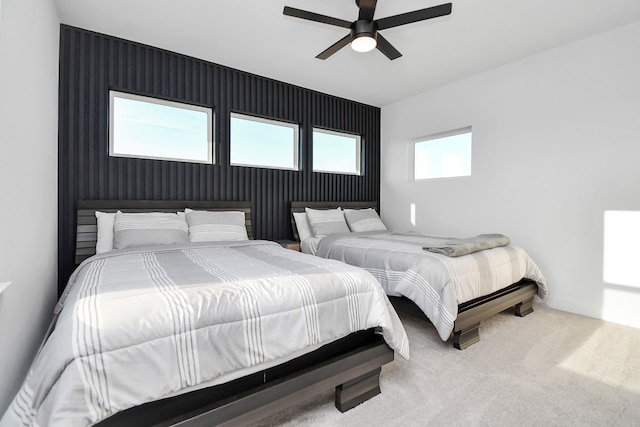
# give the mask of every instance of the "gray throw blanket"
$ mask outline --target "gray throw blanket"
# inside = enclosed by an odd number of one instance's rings
[[[465,255],[481,250],[508,245],[511,241],[507,236],[500,234],[482,234],[475,237],[465,238],[443,238],[429,237],[429,243],[422,249],[432,252],[454,257]]]

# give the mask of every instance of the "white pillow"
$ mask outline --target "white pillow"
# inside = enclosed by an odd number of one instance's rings
[[[309,225],[312,233],[314,237],[324,236],[336,233],[349,233],[350,231],[345,220],[343,212],[340,208],[334,209],[320,210],[305,208]]]
[[[188,208],[185,209],[186,219],[189,229],[189,238],[191,242],[231,241],[243,241],[248,240],[248,236],[245,221],[245,213],[240,211],[221,211],[217,212],[209,211],[195,211]]]
[[[367,209],[362,209],[358,210],[350,209],[345,209],[344,213],[346,221],[352,232],[377,231],[386,231],[387,229],[374,209],[369,208]]]
[[[188,228],[184,216],[176,213],[151,212],[147,213],[124,213],[117,211],[115,215],[113,249],[120,249],[152,245],[170,245],[184,243],[189,241],[187,232]]]
[[[113,250],[114,230],[115,213],[108,213],[97,211],[96,210],[95,215],[97,219],[97,231],[96,254],[107,252]]]
[[[306,213],[302,212],[293,212],[294,219],[298,233],[299,238],[301,242],[312,236],[307,217]]]

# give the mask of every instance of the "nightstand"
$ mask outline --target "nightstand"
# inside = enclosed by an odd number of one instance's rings
[[[300,244],[298,241],[288,240],[276,240],[276,242],[280,244],[283,247],[287,249],[295,250],[296,251],[300,251]]]

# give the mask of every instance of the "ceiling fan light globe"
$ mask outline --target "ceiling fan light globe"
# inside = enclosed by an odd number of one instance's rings
[[[351,46],[354,51],[361,52],[368,52],[376,48],[377,42],[375,38],[369,35],[359,36],[354,38],[351,43]]]

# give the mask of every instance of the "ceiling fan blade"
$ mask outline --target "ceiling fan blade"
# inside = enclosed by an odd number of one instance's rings
[[[379,33],[377,35],[377,49],[381,51],[388,59],[393,60],[398,58],[403,55],[396,49]]]
[[[316,58],[324,60],[328,58],[334,54],[342,48],[349,44],[351,40],[351,34],[350,33],[316,56]]]
[[[285,5],[283,12],[284,15],[290,16],[312,21],[336,26],[346,28],[350,28],[351,22],[315,13],[294,8]]]
[[[382,30],[428,19],[444,16],[450,14],[452,10],[452,3],[447,3],[441,5],[396,15],[376,20],[378,30]]]
[[[374,16],[377,0],[355,0],[360,10],[358,20],[365,20],[372,21]]]

